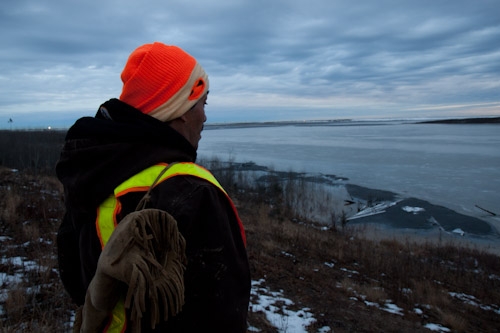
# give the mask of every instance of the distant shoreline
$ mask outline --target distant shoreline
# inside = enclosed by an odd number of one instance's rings
[[[395,119],[377,120],[357,120],[349,119],[315,120],[291,121],[279,121],[257,122],[246,122],[224,123],[210,123],[205,125],[205,129],[209,130],[212,129],[239,128],[275,127],[284,126],[363,126],[384,125],[398,123],[427,124],[500,124],[500,117],[479,117],[475,118],[459,118],[449,119],[427,120],[422,121],[414,120]]]
[[[334,120],[314,120],[292,121],[278,121],[256,122],[245,122],[223,123],[213,123],[205,124],[205,129],[237,128],[265,127],[286,126],[315,126],[320,125],[325,126],[332,125],[349,124],[355,121],[351,119],[338,119]]]
[[[500,123],[500,117],[494,117],[490,118],[484,117],[486,118],[475,118],[453,119],[449,119],[437,120],[418,122],[420,124],[496,124]]]

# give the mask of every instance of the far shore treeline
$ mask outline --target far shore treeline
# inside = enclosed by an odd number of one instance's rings
[[[6,167],[23,171],[27,171],[38,174],[55,175],[55,164],[59,158],[66,134],[67,130],[0,130],[0,166]]]

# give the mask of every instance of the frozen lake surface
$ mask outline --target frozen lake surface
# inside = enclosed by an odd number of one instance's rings
[[[399,122],[344,122],[346,123],[280,125],[276,126],[205,129],[198,153],[203,157],[217,156],[223,159],[233,159],[238,162],[252,161],[282,171],[315,172],[349,178],[348,183],[376,189],[388,190],[409,197],[414,197],[447,207],[463,214],[484,219],[498,228],[500,224],[498,217],[492,217],[476,207],[476,205],[500,214],[500,125],[492,124],[415,124]]]

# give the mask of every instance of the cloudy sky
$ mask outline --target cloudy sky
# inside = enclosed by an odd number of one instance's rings
[[[118,97],[121,91],[120,73],[131,51],[141,44],[157,41],[180,46],[197,58],[209,75],[211,85],[207,111],[210,122],[359,118],[404,118],[472,116],[500,116],[500,6],[498,0],[410,0],[219,0],[215,1],[187,0],[98,0],[2,0],[0,4],[0,127],[25,127],[68,126],[79,117],[94,114],[100,104],[109,98]]]

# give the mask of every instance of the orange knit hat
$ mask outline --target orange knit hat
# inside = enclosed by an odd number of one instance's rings
[[[178,47],[156,42],[155,43],[142,45],[132,52],[121,75],[123,86],[120,100],[134,107],[144,113],[163,121],[168,121],[180,117],[192,107],[208,90],[209,84],[207,75],[196,59]]]

